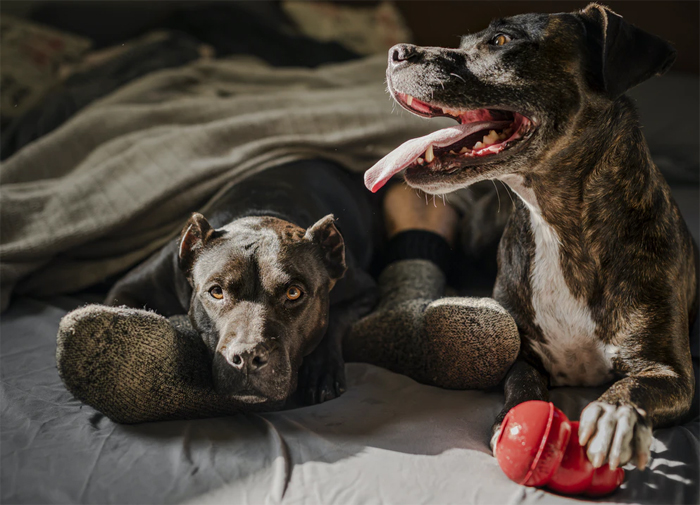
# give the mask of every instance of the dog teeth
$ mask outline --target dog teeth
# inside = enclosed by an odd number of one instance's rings
[[[471,150],[466,147],[464,147],[460,150],[460,154],[462,154],[466,153],[470,151]]]
[[[474,149],[480,149],[484,147],[485,147],[483,143],[482,142],[478,142],[474,145]]]
[[[501,141],[503,141],[509,138],[511,133],[511,129],[507,129],[502,131],[498,134],[498,139]]]
[[[409,95],[407,95],[407,97],[406,102],[408,106],[412,106],[411,105],[413,101],[413,97]]]
[[[428,148],[425,153],[425,160],[429,163],[433,161],[434,159],[433,145],[431,144]]]
[[[453,150],[448,151],[451,153],[449,154],[455,155],[459,154],[457,153]]]
[[[423,158],[420,158],[420,156],[417,160],[417,162],[421,165],[425,164],[424,163],[424,162]]]
[[[482,141],[484,145],[488,146],[497,143],[499,139],[499,134],[494,130],[490,130],[489,134],[484,136]]]

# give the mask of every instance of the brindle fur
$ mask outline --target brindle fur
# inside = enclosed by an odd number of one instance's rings
[[[696,264],[697,251],[664,179],[651,160],[631,100],[622,96],[611,107],[586,114],[578,130],[583,133],[578,141],[551,158],[543,170],[525,175],[525,183],[537,196],[544,218],[556,230],[561,241],[561,266],[567,284],[573,295],[586,301],[597,327],[597,336],[605,343],[621,346],[621,355],[613,359],[614,372],[625,379],[615,384],[602,398],[616,404],[632,403],[647,411],[649,421],[655,426],[670,424],[686,412],[692,399],[694,381],[687,336],[698,307]],[[516,199],[515,208],[499,247],[499,272],[493,295],[513,314],[523,337],[522,358],[544,373],[540,358],[531,350],[530,341],[544,341],[541,329],[533,323],[534,313],[531,302],[529,264],[534,252],[529,212],[521,199]],[[653,377],[655,369],[665,376],[668,367],[678,372],[678,377],[659,380]],[[507,408],[521,402],[518,391],[513,391]],[[522,391],[523,398],[532,399],[532,391]],[[651,398],[646,384],[656,391]],[[632,313],[638,315],[636,321],[630,322]]]
[[[391,94],[401,92],[442,108],[466,110],[486,108],[518,111],[534,121],[538,127],[530,139],[504,152],[485,158],[436,160],[428,166],[410,166],[404,174],[408,184],[432,193],[446,193],[488,178],[506,180],[519,195],[501,241],[498,255],[499,271],[493,295],[516,319],[523,341],[521,356],[504,381],[506,402],[493,427],[497,430],[508,409],[528,399],[546,400],[549,378],[540,353],[533,352],[533,344],[547,340],[536,321],[532,288],[535,247],[528,197],[535,200],[544,221],[559,235],[559,263],[568,291],[590,311],[598,341],[618,348],[611,361],[616,380],[599,401],[637,409],[641,423],[662,426],[678,421],[691,405],[694,382],[688,338],[689,328],[698,311],[698,252],[663,177],[651,159],[633,103],[623,92],[651,76],[664,73],[674,61],[675,51],[665,42],[628,24],[606,8],[593,3],[582,12],[547,15],[528,14],[494,22],[485,31],[464,37],[459,49],[420,47],[402,44],[390,50],[387,80]],[[511,35],[514,41],[496,47],[489,43],[499,32]]]

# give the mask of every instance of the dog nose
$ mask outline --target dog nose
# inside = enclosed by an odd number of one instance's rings
[[[237,369],[242,370],[246,369],[250,372],[254,372],[266,366],[269,360],[269,352],[265,347],[258,345],[252,349],[241,352],[233,352],[226,357],[230,365]]]
[[[396,66],[404,62],[414,62],[418,59],[419,55],[417,50],[417,46],[410,44],[398,44],[389,49],[389,62],[391,66]]]

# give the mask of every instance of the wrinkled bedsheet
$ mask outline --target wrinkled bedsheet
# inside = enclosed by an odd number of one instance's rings
[[[348,391],[338,399],[319,405],[280,412],[190,421],[176,421],[120,426],[71,397],[61,383],[55,365],[55,335],[60,318],[80,301],[60,297],[49,302],[23,298],[15,301],[0,323],[2,379],[0,498],[1,503],[223,503],[248,504],[279,503],[328,504],[371,503],[394,504],[437,503],[517,504],[534,503],[576,503],[574,499],[514,484],[502,473],[488,450],[489,428],[503,401],[501,392],[452,391],[421,385],[406,377],[367,364],[347,364]],[[643,472],[631,470],[620,492],[602,501],[618,503],[697,503],[700,452],[699,425],[696,421],[677,427],[655,431],[650,466]],[[592,389],[560,388],[553,391],[553,401],[573,418],[599,391]]]

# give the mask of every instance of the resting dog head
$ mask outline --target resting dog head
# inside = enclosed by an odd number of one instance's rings
[[[675,60],[675,51],[666,42],[629,24],[609,9],[593,3],[581,12],[554,14],[527,14],[494,21],[485,31],[463,37],[459,48],[420,47],[402,43],[390,49],[387,73],[388,88],[395,100],[407,110],[424,117],[446,116],[456,119],[460,124],[405,143],[368,171],[365,177],[366,185],[375,192],[391,177],[404,168],[407,183],[431,193],[445,193],[481,180],[534,169],[546,158],[567,145],[566,139],[575,134],[575,120],[587,103],[614,100],[628,89],[650,77],[664,73]]]
[[[238,219],[219,229],[213,229],[202,214],[194,213],[182,231],[179,246],[179,265],[193,289],[189,317],[211,351],[214,385],[219,393],[236,397],[249,402],[286,399],[296,388],[298,369],[304,356],[313,350],[325,334],[329,313],[329,292],[346,271],[343,239],[335,225],[333,215],[328,215],[306,230],[286,221],[273,217],[249,217]]]

